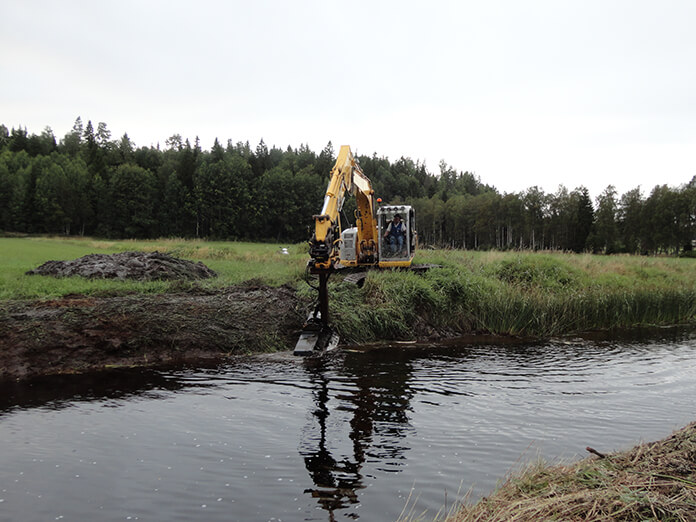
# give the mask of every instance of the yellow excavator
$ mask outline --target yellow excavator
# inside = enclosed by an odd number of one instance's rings
[[[309,355],[328,350],[338,345],[338,337],[329,326],[328,296],[327,283],[330,275],[338,270],[354,271],[366,268],[394,268],[411,266],[417,243],[417,234],[415,230],[415,213],[410,205],[386,205],[375,208],[375,203],[381,203],[381,199],[376,199],[370,181],[347,145],[342,145],[335,164],[332,169],[321,212],[314,216],[314,233],[309,243],[310,259],[307,266],[307,273],[318,276],[318,304],[308,318],[294,351],[294,355]],[[347,192],[356,197],[355,226],[342,230],[340,216]]]

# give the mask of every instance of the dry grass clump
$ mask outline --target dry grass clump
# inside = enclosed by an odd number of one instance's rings
[[[572,465],[547,467],[541,464],[534,465],[518,476],[510,478],[497,492],[473,506],[469,506],[448,518],[448,522],[497,521],[537,521],[541,520],[590,521],[620,520],[625,521],[657,520],[662,521],[696,521],[696,423],[693,423],[663,440],[637,446],[630,451],[610,454],[602,458],[589,458]]]

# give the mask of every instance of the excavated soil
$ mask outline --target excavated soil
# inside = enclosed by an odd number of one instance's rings
[[[241,285],[209,293],[197,293],[95,297],[75,296],[52,300],[15,300],[0,303],[0,379],[17,379],[44,374],[77,372],[117,366],[150,365],[205,358],[219,358],[227,355],[291,348],[295,343],[309,306],[300,300],[291,287],[272,288],[252,281]]]
[[[156,252],[139,252],[132,251],[113,254],[91,254],[74,260],[64,261],[48,261],[35,269],[25,273],[29,275],[45,275],[57,277],[81,276],[87,278],[129,279],[141,281],[164,280],[192,280],[216,277],[216,273],[201,262],[194,262],[174,257],[164,253]]]

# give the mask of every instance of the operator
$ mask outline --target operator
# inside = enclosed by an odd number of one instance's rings
[[[405,240],[406,226],[401,220],[401,216],[399,214],[395,214],[391,222],[390,222],[384,235],[384,239],[388,239],[392,255],[403,250]]]

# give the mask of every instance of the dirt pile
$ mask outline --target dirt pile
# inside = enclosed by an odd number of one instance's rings
[[[87,278],[120,279],[129,279],[142,281],[161,280],[183,280],[202,279],[216,277],[216,273],[200,262],[194,262],[173,257],[167,254],[158,252],[131,252],[111,254],[91,254],[71,261],[48,261],[35,269],[28,271],[26,275],[47,275],[58,277],[81,276]]]

